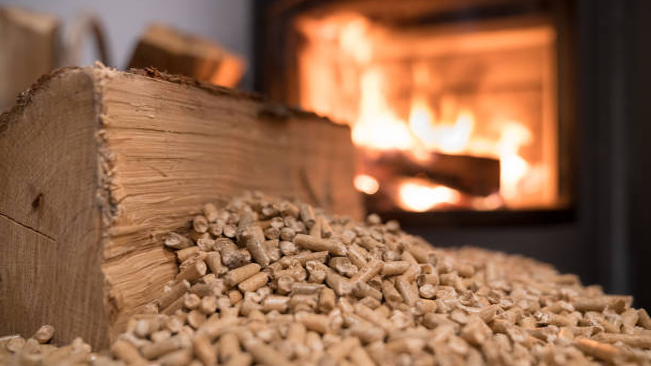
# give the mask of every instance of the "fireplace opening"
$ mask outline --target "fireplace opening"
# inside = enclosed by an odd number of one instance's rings
[[[266,91],[275,98],[328,117],[337,123],[350,125],[352,139],[357,147],[357,175],[353,184],[364,195],[368,210],[378,212],[387,217],[418,213],[432,214],[437,212],[466,217],[498,218],[506,212],[512,224],[514,215],[540,214],[565,218],[572,207],[572,148],[567,144],[573,121],[559,106],[559,98],[565,93],[559,89],[560,69],[567,69],[569,56],[562,52],[565,34],[555,7],[548,1],[469,1],[456,4],[445,2],[434,5],[412,0],[409,7],[382,0],[376,9],[363,1],[294,2],[290,5],[271,7],[270,40],[263,49],[276,51],[269,60],[281,63],[285,74],[268,80]],[[274,30],[285,42],[276,49],[273,42]]]

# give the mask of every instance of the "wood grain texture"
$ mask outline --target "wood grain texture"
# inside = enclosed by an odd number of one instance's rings
[[[189,220],[200,211],[202,201],[217,201],[225,195],[241,193],[242,189],[256,189],[276,195],[294,195],[304,200],[314,201],[315,195],[319,204],[335,212],[358,214],[356,193],[349,189],[354,171],[350,162],[354,153],[349,137],[349,130],[312,116],[282,120],[259,117],[260,103],[251,99],[225,95],[218,98],[202,90],[150,78],[122,74],[109,80],[104,87],[103,100],[106,145],[115,158],[111,192],[114,201],[118,202],[118,214],[111,230],[110,244],[104,247],[105,260],[103,268],[115,292],[123,295],[114,311],[117,323],[122,323],[130,313],[122,309],[136,309],[152,299],[152,294],[158,293],[175,272],[174,259],[169,252],[161,250],[162,237],[167,231],[186,227]],[[124,267],[141,274],[136,281],[130,281],[131,275],[125,276]],[[134,256],[142,256],[144,260],[134,261]],[[150,269],[156,263],[156,272]]]
[[[59,20],[51,15],[42,14],[14,6],[0,6],[0,81],[0,111],[12,105],[19,93],[30,86],[38,76],[53,69],[56,63],[56,42],[59,26]]]
[[[87,336],[94,345],[108,342],[105,334],[85,330],[106,328],[108,320],[103,304],[99,215],[95,201],[97,166],[95,134],[97,125],[94,96],[94,80],[83,70],[71,70],[53,76],[28,95],[25,104],[0,119],[0,240],[0,334],[10,334],[17,331],[29,336],[43,323],[50,323],[57,329],[55,340],[67,341],[79,334]]]
[[[222,88],[200,85],[166,76],[154,78],[97,67],[62,71],[39,84],[22,105],[0,119],[0,176],[8,178],[0,181],[0,238],[7,254],[0,257],[0,333],[22,332],[29,335],[39,323],[52,322],[57,329],[58,340],[65,342],[78,334],[100,348],[124,326],[129,315],[155,298],[178,271],[173,255],[163,248],[162,239],[166,232],[184,228],[206,201],[220,202],[223,197],[249,189],[258,189],[272,194],[294,196],[338,213],[359,217],[362,212],[359,198],[351,183],[354,175],[353,149],[348,128],[336,125],[312,114],[284,109],[274,117],[260,111],[270,109],[259,97]]]

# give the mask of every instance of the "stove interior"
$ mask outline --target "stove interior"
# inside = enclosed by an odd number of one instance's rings
[[[380,212],[397,211],[473,211],[555,209],[567,206],[570,200],[559,188],[561,177],[559,146],[558,75],[557,29],[551,19],[542,12],[527,12],[515,15],[433,21],[397,21],[391,17],[369,16],[363,12],[331,7],[304,12],[292,19],[291,30],[296,36],[295,46],[287,48],[295,68],[293,97],[299,106],[351,127],[353,141],[358,148],[355,187],[365,194],[368,209]]]

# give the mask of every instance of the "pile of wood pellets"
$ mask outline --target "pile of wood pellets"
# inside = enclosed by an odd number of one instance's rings
[[[126,330],[105,353],[92,353],[80,338],[61,349],[47,344],[54,330],[46,326],[28,340],[15,336],[0,339],[0,364],[19,365],[82,365],[241,366],[256,365],[279,366],[304,365],[327,366],[542,365],[651,365],[651,319],[645,310],[631,308],[631,297],[605,295],[598,286],[583,287],[575,275],[558,273],[550,266],[526,258],[471,248],[437,250],[420,238],[403,233],[395,220],[383,224],[377,215],[369,215],[362,224],[345,217],[331,216],[306,204],[267,197],[257,192],[233,200],[222,208],[206,203],[202,215],[196,216],[186,232],[170,233],[164,243],[178,257],[179,273],[156,302],[130,321]]]

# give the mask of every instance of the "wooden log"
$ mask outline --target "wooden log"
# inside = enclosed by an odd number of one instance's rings
[[[162,246],[167,231],[184,229],[206,201],[220,202],[220,197],[253,188],[278,195],[292,195],[339,213],[362,216],[360,200],[351,183],[354,175],[353,148],[349,129],[310,113],[284,108],[269,108],[261,97],[154,72],[126,73],[100,67],[63,69],[41,79],[10,112],[0,117],[0,293],[0,334],[32,334],[42,324],[52,324],[57,330],[54,341],[62,345],[78,335],[101,349],[124,327],[127,317],[161,294],[164,285],[178,272],[174,255]]]
[[[381,180],[386,177],[408,177],[423,176],[431,180],[451,187],[472,195],[485,196],[499,192],[500,182],[500,163],[498,159],[460,155],[452,155],[437,153],[430,153],[426,159],[418,159],[399,151],[390,151],[377,154],[369,155],[363,159],[362,166],[366,173]]]
[[[213,42],[200,37],[184,33],[170,27],[159,24],[151,24],[140,39],[129,64],[129,68],[140,68],[153,67],[169,73],[182,75],[194,78],[198,80],[224,86],[233,87],[237,85],[245,70],[245,63],[242,58],[226,50]]]
[[[56,44],[60,22],[55,16],[38,13],[15,6],[1,6],[0,12],[0,111],[13,105],[19,93],[30,86],[40,75],[54,69],[57,61],[57,51]]]

